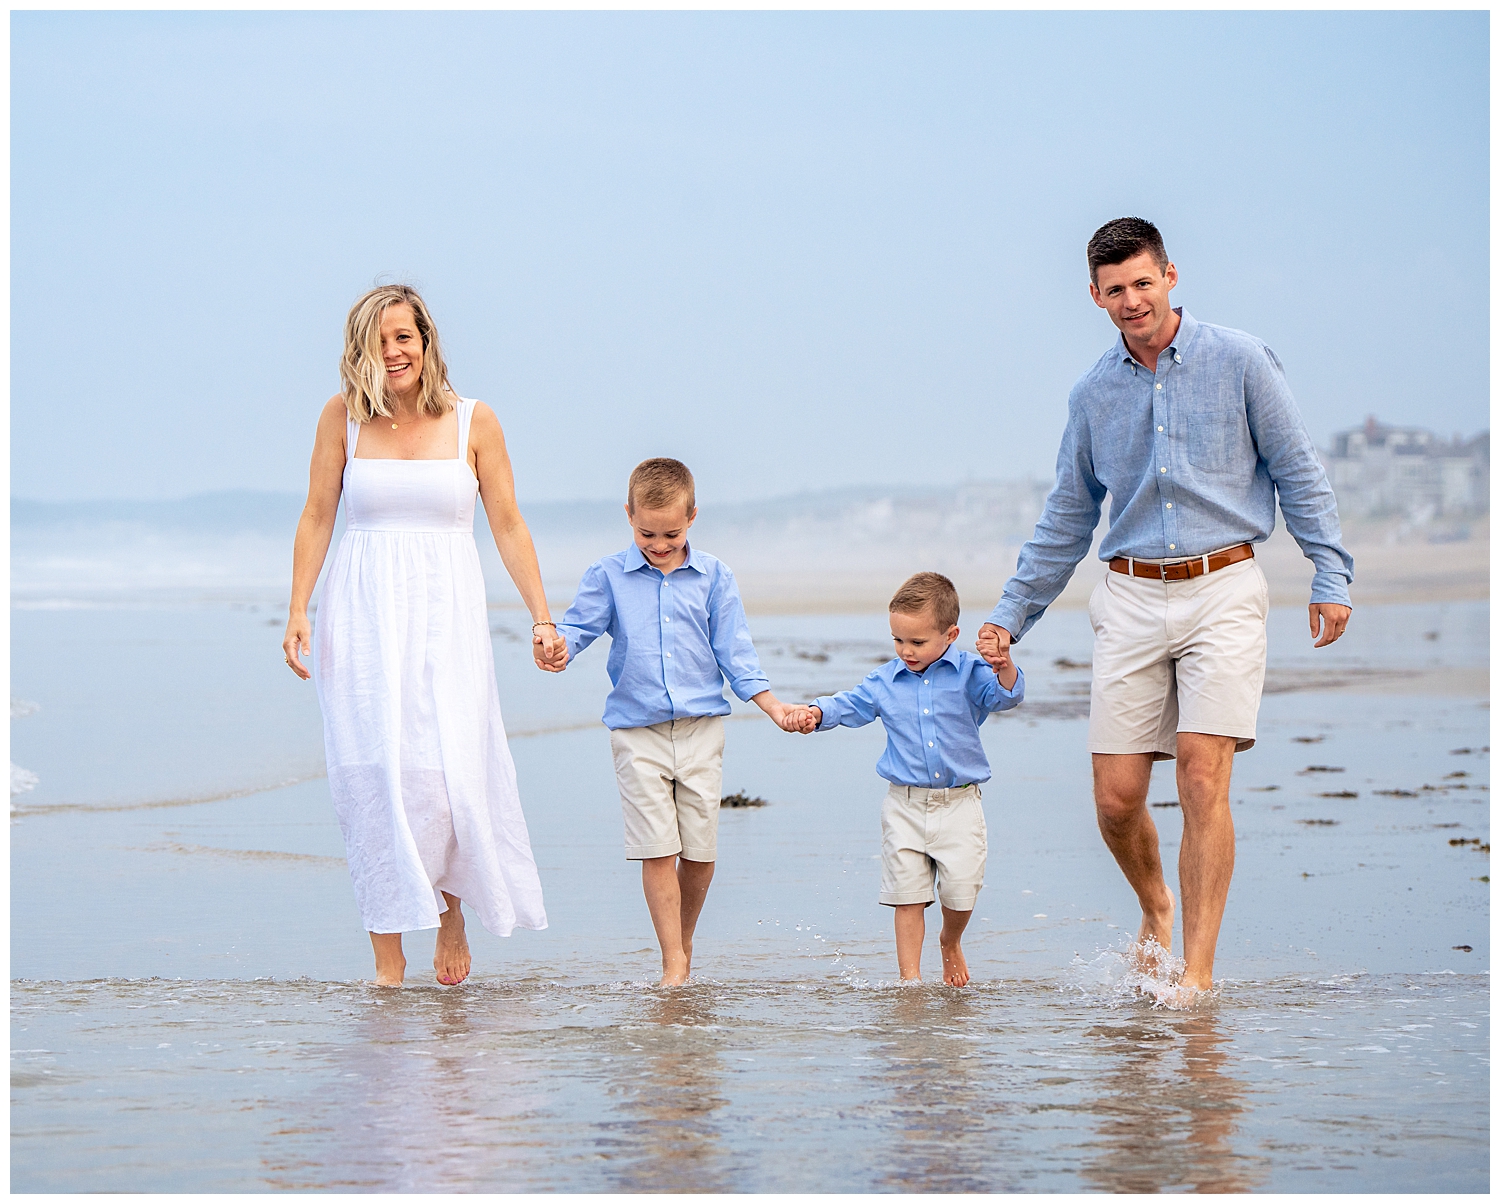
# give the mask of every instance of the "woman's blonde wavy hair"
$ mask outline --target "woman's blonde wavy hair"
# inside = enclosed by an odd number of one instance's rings
[[[350,310],[346,323],[344,349],[340,365],[341,392],[351,417],[362,425],[376,416],[395,417],[386,388],[386,377],[379,328],[384,312],[393,305],[404,304],[411,308],[423,345],[423,364],[420,376],[419,410],[431,416],[440,416],[455,406],[455,394],[447,378],[447,371],[434,322],[421,296],[410,286],[396,284],[379,286],[364,294]]]

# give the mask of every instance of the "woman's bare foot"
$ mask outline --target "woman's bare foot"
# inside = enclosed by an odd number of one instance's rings
[[[959,942],[955,939],[950,945],[939,940],[943,966],[943,979],[949,986],[963,987],[971,980],[967,963]]]
[[[400,987],[403,983],[406,963],[403,952],[400,933],[375,933],[370,934],[376,964],[375,985],[382,987]]]
[[[468,977],[471,967],[471,956],[465,933],[464,924],[459,900],[446,896],[448,900],[448,909],[441,915],[433,962],[438,982],[444,985],[457,985]]]
[[[1175,898],[1168,887],[1163,886],[1166,898],[1165,908],[1150,912],[1144,911],[1137,939],[1131,951],[1137,969],[1144,973],[1157,973],[1164,967],[1164,955],[1171,951],[1173,924],[1175,916]]]

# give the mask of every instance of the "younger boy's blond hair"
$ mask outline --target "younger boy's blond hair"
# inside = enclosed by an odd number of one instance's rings
[[[632,514],[638,506],[653,510],[669,509],[682,501],[687,512],[690,516],[695,507],[695,488],[693,475],[682,462],[669,458],[653,458],[641,462],[630,475],[627,494],[627,506]]]
[[[920,614],[929,609],[940,630],[945,631],[956,624],[960,613],[959,598],[955,587],[949,578],[936,572],[919,572],[905,581],[890,601],[888,609],[892,613]]]

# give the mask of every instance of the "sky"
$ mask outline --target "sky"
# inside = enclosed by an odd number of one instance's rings
[[[1488,13],[228,13],[18,12],[12,14],[12,495],[32,499],[172,498],[215,489],[304,490],[317,413],[336,388],[344,318],[357,296],[379,281],[419,286],[436,318],[456,389],[493,405],[506,431],[522,502],[620,497],[630,468],[647,455],[677,455],[695,470],[701,500],[745,501],[853,485],[942,486],[972,479],[1050,477],[1071,386],[1116,336],[1088,295],[1084,245],[1098,224],[1129,213],[1156,221],[1182,277],[1172,298],[1202,320],[1252,331],[1275,348],[1316,442],[1366,417],[1469,434],[1488,427]]]

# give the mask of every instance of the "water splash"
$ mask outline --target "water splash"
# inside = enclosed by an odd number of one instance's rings
[[[1117,947],[1099,950],[1089,960],[1076,953],[1064,979],[1064,988],[1107,1006],[1117,1006],[1149,998],[1153,1006],[1177,1009],[1192,1006],[1202,997],[1183,988],[1180,982],[1185,966],[1184,959],[1164,949],[1153,938],[1138,947],[1133,940],[1127,939]]]

